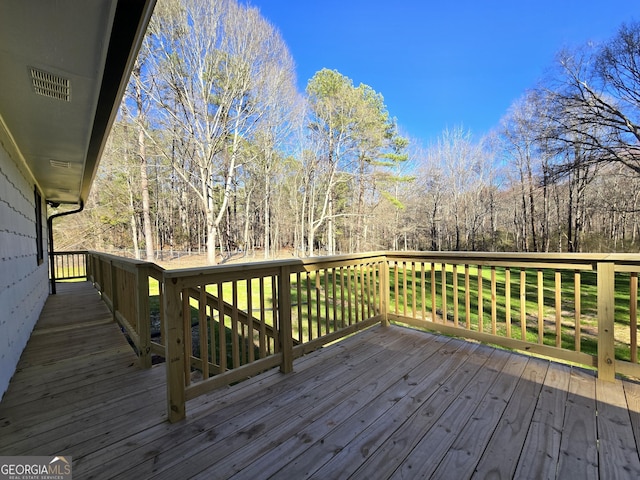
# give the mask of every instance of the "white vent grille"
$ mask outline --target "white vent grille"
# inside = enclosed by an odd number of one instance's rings
[[[70,162],[63,161],[51,159],[50,160],[49,162],[52,167],[61,168],[70,168]]]
[[[70,100],[70,81],[67,79],[54,74],[37,69],[33,68],[30,69],[33,87],[36,94],[51,98],[69,102]]]

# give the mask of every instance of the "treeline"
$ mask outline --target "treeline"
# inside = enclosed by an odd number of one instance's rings
[[[639,251],[638,215],[640,71],[640,24],[624,25],[609,43],[559,53],[555,72],[514,104],[499,127],[490,136],[477,140],[461,127],[445,131],[433,145],[421,146],[400,134],[379,93],[365,84],[357,85],[337,71],[322,69],[309,80],[305,93],[297,92],[292,58],[276,29],[261,17],[257,9],[229,0],[160,0],[110,139],[85,212],[57,222],[57,248],[133,249],[137,256],[152,258],[157,250],[207,251],[211,264],[238,253],[269,257],[283,250],[301,256],[385,249],[530,251]]]

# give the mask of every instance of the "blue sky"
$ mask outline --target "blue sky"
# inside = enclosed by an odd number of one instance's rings
[[[460,1],[402,0],[248,0],[280,31],[296,62],[299,89],[303,91],[309,79],[321,68],[335,69],[352,79],[355,84],[365,83],[383,95],[390,114],[396,118],[403,131],[426,145],[435,140],[443,129],[462,125],[478,137],[496,127],[510,105],[547,72],[560,48],[581,45],[588,41],[598,42],[609,39],[623,22],[640,20],[640,3],[636,0],[466,0]]]

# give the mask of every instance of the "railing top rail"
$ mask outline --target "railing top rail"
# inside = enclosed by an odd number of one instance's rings
[[[157,272],[161,273],[165,270],[162,267],[152,262],[141,260],[133,259],[95,251],[88,251],[87,253],[98,257],[102,257],[108,260],[115,262],[120,265],[127,265],[131,267],[145,266]]]
[[[573,263],[580,264],[602,262],[627,263],[640,263],[640,254],[618,253],[538,253],[496,252],[460,252],[456,251],[436,252],[410,251],[389,251],[384,253],[390,260],[406,258],[417,258],[424,259],[445,260],[449,259],[462,264],[465,260],[474,261],[480,260],[485,261],[495,261],[538,262],[542,263],[545,262],[562,263],[566,264]]]
[[[52,254],[56,256],[69,255],[83,254],[87,254],[90,252],[87,250],[66,250],[64,251],[58,251],[50,252],[50,254]]]
[[[313,257],[298,259],[276,260],[213,266],[168,270],[163,271],[166,279],[178,278],[183,279],[193,279],[207,275],[238,277],[244,274],[248,276],[252,275],[258,276],[262,273],[277,270],[283,267],[290,267],[292,274],[300,271],[311,270],[324,266],[336,266],[340,264],[344,264],[368,261],[378,261],[383,260],[385,256],[385,252],[370,252],[362,254],[351,254],[331,256]]]

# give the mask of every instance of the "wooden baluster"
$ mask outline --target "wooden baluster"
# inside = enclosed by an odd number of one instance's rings
[[[575,315],[574,319],[575,323],[575,332],[574,336],[575,346],[575,351],[580,353],[581,349],[581,274],[579,270],[575,270],[574,275],[574,305]]]
[[[497,292],[496,269],[494,265],[491,268],[491,319],[492,334],[495,335],[497,334]]]
[[[556,347],[560,348],[562,345],[562,323],[561,325],[562,317],[561,292],[562,285],[561,276],[561,271],[555,271],[555,311]]]
[[[349,311],[349,325],[353,325],[353,311],[352,313],[353,305],[353,298],[354,294],[353,289],[353,285],[351,282],[351,277],[353,274],[353,266],[349,265],[347,268],[347,299]],[[387,292],[387,297],[389,296],[389,292]]]
[[[265,290],[264,286],[265,278],[263,277],[259,277],[259,284],[260,306],[260,330],[259,334],[260,352],[260,357],[264,358],[268,355],[266,354],[271,352],[270,345],[267,344],[266,331],[266,319],[265,296]]]
[[[302,343],[303,341],[303,331],[302,298],[301,273],[297,271],[296,276],[296,283],[297,305],[297,328],[298,332],[297,337],[299,342]]]
[[[332,306],[333,322],[332,327],[333,327],[332,331],[334,332],[338,330],[337,315],[338,300],[337,289],[336,268],[331,268],[331,276],[332,282],[331,280],[332,292]]]
[[[340,322],[341,328],[345,328],[345,289],[344,268],[340,266],[339,270],[340,278]]]
[[[253,279],[249,277],[246,282],[246,286],[248,325],[247,331],[248,343],[248,358],[249,364],[255,360],[254,344],[255,346],[254,318],[253,313],[252,285]]]
[[[454,326],[457,327],[459,326],[459,306],[458,277],[457,264],[453,264],[452,269],[452,276],[453,284],[452,282],[453,296],[453,306]]]
[[[383,261],[381,266],[380,283],[380,290],[381,288],[380,297],[380,306],[382,321],[383,326],[389,326],[389,321],[388,314],[390,299],[390,291],[389,278],[390,274],[388,261]]]
[[[511,338],[512,335],[511,330],[511,287],[510,268],[506,266],[505,271],[505,312],[506,334],[507,338]]]
[[[199,324],[200,353],[200,357],[202,360],[202,375],[205,380],[210,376],[209,372],[208,331],[207,318],[206,314],[207,306],[206,285],[202,284],[199,288],[198,310]]]
[[[629,307],[630,315],[630,360],[633,364],[638,362],[637,356],[637,312],[638,290],[638,273],[633,271],[630,275],[630,309]]]
[[[232,368],[238,368],[240,364],[239,333],[238,322],[238,292],[237,281],[232,281],[232,307],[231,322],[232,344]]]
[[[465,280],[465,309],[466,327],[469,331],[471,328],[471,312],[470,289],[470,269],[468,264],[465,264],[464,272]]]
[[[219,317],[218,334],[218,342],[219,358],[220,372],[223,373],[227,370],[227,357],[226,334],[225,315],[223,287],[222,281],[217,284],[218,306]]]
[[[330,300],[329,277],[329,268],[325,268],[323,276],[324,278],[324,283],[325,305],[325,334],[328,334],[330,331]]]
[[[313,336],[313,318],[312,309],[313,303],[312,299],[311,286],[310,272],[305,272],[306,287],[307,295],[307,332],[308,330],[307,339],[308,341],[312,340]]]
[[[523,268],[521,268],[520,273],[520,312],[521,334],[521,340],[526,341],[526,328],[527,330],[526,321],[526,270]]]
[[[184,289],[182,295],[182,308],[183,312],[182,316],[183,320],[184,340],[183,342],[184,350],[184,356],[185,360],[184,365],[185,385],[188,386],[191,384],[191,358],[193,355],[193,344],[190,305],[190,297],[188,289]]]
[[[360,305],[361,311],[361,321],[364,321],[366,318],[365,301],[366,303],[365,290],[365,283],[364,266],[360,264],[360,297],[361,301]]]
[[[482,267],[480,264],[477,268],[478,300],[478,307],[477,311],[478,315],[478,331],[483,332],[484,327],[483,322],[484,324],[484,317],[483,294],[483,282]]]
[[[447,282],[446,269],[447,267],[445,263],[441,263],[441,283],[442,313],[442,323],[445,324],[447,323],[447,309],[448,305],[447,293],[448,289],[447,286]]]
[[[321,292],[320,271],[316,269],[315,274],[315,280],[316,302],[316,324],[317,334],[316,338],[322,337],[321,324],[322,324],[321,319]]]
[[[431,282],[431,307],[432,311],[431,313],[433,322],[437,322],[437,314],[436,291],[436,283],[435,264],[431,262],[431,274],[430,278]]]
[[[395,310],[395,314],[399,314],[399,305],[400,301],[399,292],[399,273],[398,262],[394,262],[394,294]]]
[[[421,300],[422,320],[426,320],[426,278],[425,263],[421,261]]]
[[[538,344],[543,344],[544,334],[544,285],[543,272],[540,268],[537,271],[537,279],[538,301]]]

